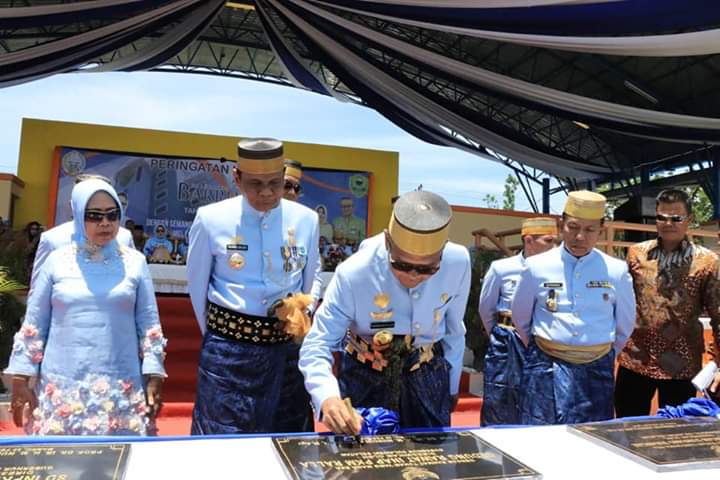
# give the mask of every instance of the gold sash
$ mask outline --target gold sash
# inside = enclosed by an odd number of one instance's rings
[[[599,359],[606,355],[612,347],[612,342],[588,346],[568,345],[559,343],[536,336],[534,338],[537,345],[543,352],[552,357],[558,358],[564,361],[575,364],[587,364]]]

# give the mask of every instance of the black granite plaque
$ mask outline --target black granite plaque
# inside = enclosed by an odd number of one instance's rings
[[[291,480],[375,480],[390,479],[409,480],[532,479],[541,478],[541,475],[470,432],[450,432],[446,433],[423,433],[399,435],[381,435],[360,437],[359,443],[351,437],[330,436],[277,437],[272,440]]]
[[[34,444],[26,445],[0,446],[0,479],[65,480],[121,480],[124,476],[130,449],[130,444]]]
[[[624,421],[612,421],[573,425],[569,426],[570,431],[581,435],[643,464],[657,471],[665,471],[720,467],[720,420],[708,417],[687,417],[689,418]]]

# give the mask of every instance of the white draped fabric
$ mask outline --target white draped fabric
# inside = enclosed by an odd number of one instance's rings
[[[482,87],[534,101],[550,107],[557,108],[585,116],[596,117],[621,123],[650,126],[663,126],[720,130],[720,119],[676,114],[616,104],[557,90],[510,77],[461,62],[413,45],[357,24],[301,0],[295,0],[294,3],[311,13],[353,32],[353,33],[410,57],[415,60],[436,68],[450,75],[458,76],[469,82],[476,83]],[[674,140],[682,141],[682,137]]]
[[[382,72],[371,64],[340,45],[275,0],[267,0],[270,4],[303,30],[310,37],[357,78],[386,98],[392,98],[395,104],[411,116],[421,120],[423,124],[442,134],[444,128],[448,128],[460,133],[466,137],[501,154],[533,167],[557,172],[557,175],[586,178],[609,172],[609,168],[578,163],[573,166],[571,162],[522,145],[481,127],[467,119],[448,110]]]

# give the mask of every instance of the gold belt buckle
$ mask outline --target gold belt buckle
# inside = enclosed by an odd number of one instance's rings
[[[497,313],[497,324],[502,327],[507,328],[514,328],[512,321],[512,317],[511,312],[502,311]]]

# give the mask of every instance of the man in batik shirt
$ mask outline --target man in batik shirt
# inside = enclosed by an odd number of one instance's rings
[[[655,390],[659,392],[659,406],[683,404],[696,393],[690,380],[701,370],[704,350],[703,327],[698,318],[705,310],[710,317],[714,336],[716,363],[720,363],[720,285],[717,254],[688,240],[686,234],[692,215],[688,194],[680,190],[665,190],[656,199],[656,224],[659,238],[630,246],[627,260],[633,280],[637,303],[637,323],[632,335],[619,358],[620,365],[616,378],[615,405],[617,417],[648,415]],[[720,372],[709,387],[711,392],[720,393]]]

